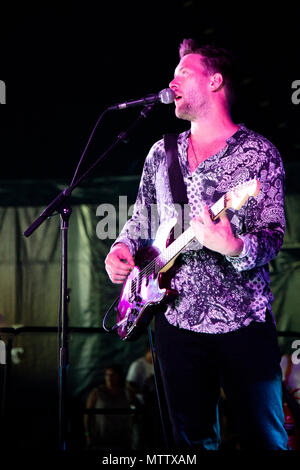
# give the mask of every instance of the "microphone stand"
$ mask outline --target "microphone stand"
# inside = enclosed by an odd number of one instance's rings
[[[67,274],[68,252],[68,235],[69,221],[72,211],[70,203],[70,197],[74,189],[90,174],[109,152],[115,148],[121,141],[126,141],[129,135],[141,121],[147,117],[153,108],[155,104],[150,104],[143,109],[137,119],[127,130],[120,133],[114,143],[109,146],[81,177],[58,195],[44,210],[40,215],[25,231],[24,234],[27,238],[48,218],[56,211],[60,214],[61,246],[60,296],[60,302],[58,318],[58,383],[59,405],[59,448],[63,451],[67,450],[66,433],[66,414],[65,410],[66,398],[66,383],[68,363],[68,301]]]

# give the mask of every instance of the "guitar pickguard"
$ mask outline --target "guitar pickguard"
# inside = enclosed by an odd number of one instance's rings
[[[135,266],[128,277],[123,289],[118,307],[118,315],[117,320],[121,323],[118,329],[118,333],[122,339],[127,339],[131,333],[137,326],[137,322],[141,328],[148,325],[154,313],[154,308],[150,309],[152,305],[160,303],[164,299],[166,292],[166,288],[160,288],[159,276],[146,271],[143,276],[143,263],[139,266]],[[152,247],[140,251],[139,254],[144,260],[149,260],[151,253],[153,258],[157,255],[157,251]],[[142,332],[136,331],[137,334]]]

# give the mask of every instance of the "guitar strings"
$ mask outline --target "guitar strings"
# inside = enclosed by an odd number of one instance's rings
[[[189,235],[189,229],[188,229],[180,235],[172,244],[167,247],[158,255],[144,268],[136,274],[136,276],[132,279],[131,288],[131,293],[136,292],[138,285],[140,285],[144,277],[149,277],[154,270],[156,275],[159,270],[163,268],[175,255],[183,247],[190,241]],[[167,256],[168,260],[166,263],[164,260],[162,265],[161,260],[167,254],[167,250],[172,252]],[[179,244],[179,249],[177,248]],[[158,269],[158,271],[155,270]]]
[[[172,244],[165,248],[163,252],[156,256],[147,266],[137,273],[135,277],[132,279],[131,288],[131,293],[137,289],[137,285],[139,285],[144,277],[148,277],[153,271],[157,274],[160,269],[166,265],[165,261],[161,265],[161,258],[163,257],[167,250],[171,251],[171,256],[168,257],[170,261],[177,252],[179,251],[177,247],[179,243],[179,238],[175,240]],[[183,239],[186,241],[186,235]],[[156,268],[158,270],[156,273]]]

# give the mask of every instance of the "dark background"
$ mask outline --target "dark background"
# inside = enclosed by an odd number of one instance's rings
[[[69,183],[92,129],[103,110],[109,105],[140,97],[167,87],[178,61],[178,46],[184,37],[194,37],[202,44],[213,43],[230,49],[236,58],[240,68],[241,97],[233,110],[233,119],[267,136],[279,149],[285,163],[297,161],[300,148],[298,130],[300,107],[292,103],[292,82],[300,78],[298,40],[299,18],[299,6],[273,4],[271,8],[247,2],[223,6],[218,5],[206,6],[203,1],[190,0],[172,1],[146,2],[98,2],[45,2],[41,5],[26,3],[1,7],[1,60],[0,79],[6,82],[7,104],[0,107],[0,144],[1,166],[0,179],[40,178],[59,178]],[[95,176],[110,175],[127,175],[140,173],[144,159],[150,147],[163,133],[187,129],[188,123],[174,118],[174,106],[157,105],[153,113],[133,134],[128,144],[121,144],[97,169]],[[95,160],[120,132],[128,127],[140,113],[140,107],[107,114],[97,131],[85,159],[86,164]]]
[[[22,248],[24,255],[14,258],[16,249],[13,245],[13,261],[17,275],[21,276],[23,263],[26,269],[23,281],[31,281],[31,271],[38,268],[44,251],[37,248],[36,234],[40,235],[46,224],[32,237],[25,240],[22,233],[34,219],[31,211],[25,219],[22,215],[33,206],[45,206],[58,194],[58,182],[69,184],[95,123],[103,111],[110,105],[154,93],[168,86],[178,62],[178,47],[183,38],[195,37],[202,44],[215,44],[231,50],[239,65],[240,97],[233,109],[233,119],[269,138],[280,150],[287,172],[287,188],[296,194],[287,199],[290,216],[285,248],[273,269],[273,283],[277,293],[281,292],[276,309],[281,330],[299,330],[297,294],[299,290],[298,264],[299,254],[299,172],[298,157],[300,150],[299,122],[300,106],[292,103],[292,83],[300,78],[299,55],[299,7],[273,3],[271,8],[251,2],[208,6],[201,0],[166,1],[124,2],[75,2],[11,3],[0,8],[0,43],[1,47],[0,78],[6,83],[7,104],[0,106],[0,187],[2,212],[11,214],[13,237],[4,241]],[[28,334],[14,338],[14,346],[24,346],[25,353],[20,365],[14,365],[11,387],[14,391],[8,416],[10,433],[4,425],[1,431],[20,448],[54,448],[57,444],[57,354],[55,338]],[[97,168],[93,184],[87,179],[83,192],[77,190],[74,205],[83,202],[84,194],[91,194],[88,202],[115,202],[120,194],[129,194],[132,198],[137,179],[121,177],[140,174],[146,154],[154,142],[165,133],[186,130],[189,123],[175,119],[174,106],[157,105],[152,113],[132,135],[128,143],[121,143]],[[135,353],[117,339],[106,335],[72,337],[69,384],[78,403],[69,402],[81,414],[84,400],[78,391],[98,377],[110,349],[128,365]],[[141,107],[106,114],[95,134],[86,156],[82,170],[94,161],[139,115]],[[90,243],[96,254],[95,273],[101,280],[100,294],[107,295],[105,287],[109,282],[104,270],[104,258],[109,248],[103,243]],[[58,314],[45,305],[45,310],[35,316],[36,326],[48,325]],[[13,294],[21,305],[23,293],[17,282]],[[44,298],[42,279],[33,298]],[[76,230],[76,224],[70,240],[78,252]],[[25,315],[21,309],[15,323],[26,323]],[[90,326],[82,311],[79,325]],[[45,235],[46,244],[41,239],[41,247],[47,249],[52,244]],[[78,436],[83,437],[74,424],[76,439],[72,442],[76,448]],[[4,232],[8,225],[4,216],[0,221]],[[99,311],[91,319],[99,322]],[[4,252],[1,257],[12,267]],[[58,256],[51,264],[59,267]],[[79,413],[78,426],[82,426],[82,417]],[[2,252],[6,246],[2,237]],[[12,316],[14,312],[3,312]]]

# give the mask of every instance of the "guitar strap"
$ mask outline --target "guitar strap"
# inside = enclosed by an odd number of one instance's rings
[[[170,186],[173,198],[173,202],[181,204],[181,205],[188,204],[188,200],[186,191],[186,187],[183,180],[183,177],[178,157],[178,150],[177,146],[178,134],[164,134],[164,142],[166,155]]]

